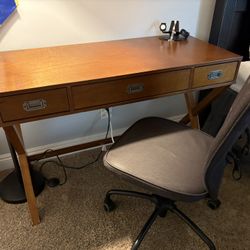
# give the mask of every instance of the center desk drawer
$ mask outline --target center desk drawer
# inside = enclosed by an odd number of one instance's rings
[[[192,86],[193,88],[207,86],[215,84],[230,82],[234,80],[237,68],[238,63],[237,62],[234,62],[230,63],[226,63],[207,66],[204,66],[195,68],[194,74],[194,78]]]
[[[183,70],[168,72],[159,73],[148,75],[117,80],[110,81],[99,83],[89,84],[78,86],[72,87],[72,92],[74,103],[74,108],[77,109],[99,106],[107,104],[117,104],[131,100],[142,99],[148,97],[155,97],[166,94],[183,90],[188,88],[189,79],[190,75],[190,71],[189,69]]]
[[[60,113],[69,110],[69,106],[68,101],[67,92],[65,88],[60,89],[35,92],[33,93],[21,94],[0,98],[0,108],[1,114],[3,121],[10,121],[19,120],[36,117],[52,114]]]

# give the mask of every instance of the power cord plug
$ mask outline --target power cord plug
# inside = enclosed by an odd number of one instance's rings
[[[60,180],[57,178],[51,178],[47,180],[46,183],[49,187],[55,187],[59,185],[60,184]]]

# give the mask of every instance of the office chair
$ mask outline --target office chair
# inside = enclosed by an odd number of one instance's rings
[[[208,203],[211,208],[215,208],[219,207],[218,193],[226,162],[226,157],[232,146],[242,132],[250,123],[250,77],[235,100],[228,114],[222,127],[215,138],[199,130],[190,128],[186,126],[166,119],[154,117],[145,118],[138,121],[128,129],[110,149],[106,154],[104,158],[104,164],[108,169],[126,179],[149,190],[153,194],[146,194],[137,192],[121,190],[111,190],[107,192],[104,202],[104,207],[107,212],[111,211],[116,207],[110,196],[119,195],[131,196],[149,200],[155,204],[155,209],[142,229],[132,247],[132,250],[137,250],[147,232],[158,216],[165,217],[168,211],[171,211],[188,224],[195,233],[208,245],[209,249],[216,249],[214,244],[196,224],[177,208],[176,201],[193,202],[208,198]]]

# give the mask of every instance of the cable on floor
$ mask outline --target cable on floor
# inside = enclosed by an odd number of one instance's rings
[[[64,180],[62,182],[55,180],[58,178],[53,178],[49,179],[45,177],[44,178],[47,184],[50,183],[49,186],[52,187],[59,185],[64,185],[67,181],[68,178],[67,175],[66,169],[80,170],[94,164],[95,163],[99,160],[101,156],[103,151],[101,150],[98,154],[96,158],[92,161],[88,163],[78,167],[75,167],[64,164],[59,155],[56,155],[57,160],[49,160],[45,161],[41,164],[39,168],[39,172],[44,176],[42,173],[43,168],[48,164],[54,164],[59,167],[62,167],[64,176]],[[108,138],[109,131],[112,125],[111,121],[110,112],[108,108],[106,109],[108,116],[107,128],[105,136],[104,140]],[[43,153],[43,157],[40,160],[46,158],[48,152],[52,152],[55,150],[49,149]],[[113,135],[113,131],[111,131],[111,136],[112,142],[114,142]],[[39,162],[39,160],[38,161],[35,162]]]

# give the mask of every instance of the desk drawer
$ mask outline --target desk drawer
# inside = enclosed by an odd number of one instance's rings
[[[170,72],[166,72],[144,76],[134,77],[124,79],[105,82],[101,83],[82,85],[76,86],[72,88],[72,93],[74,105],[74,109],[78,109],[90,107],[96,107],[107,104],[118,104],[123,102],[127,102],[131,100],[141,99],[151,97],[155,97],[166,94],[183,90],[188,88],[188,84],[190,75],[190,70],[180,70],[178,71]]]
[[[221,83],[233,81],[236,73],[237,66],[238,62],[231,62],[233,63],[216,64],[218,65],[204,66],[195,68],[194,73],[194,78],[192,86],[193,88],[216,84]]]
[[[1,114],[3,121],[10,121],[19,120],[36,117],[67,111],[69,110],[69,107],[66,89],[62,88],[63,89],[50,90],[46,91],[42,91],[31,93],[15,95],[6,97],[0,98],[0,108]]]

